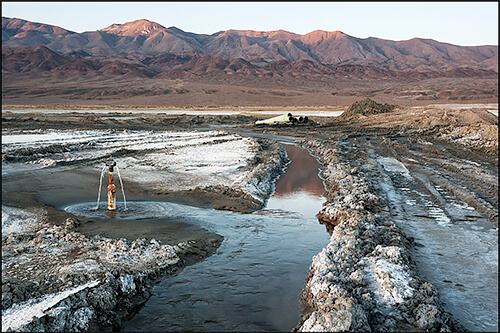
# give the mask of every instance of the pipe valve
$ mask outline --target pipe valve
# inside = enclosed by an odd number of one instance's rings
[[[109,171],[112,172],[113,172],[113,167],[116,166],[116,161],[112,160],[109,160],[105,162],[108,167],[109,167]]]

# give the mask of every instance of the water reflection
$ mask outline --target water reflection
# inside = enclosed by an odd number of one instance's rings
[[[321,208],[323,201],[324,186],[323,182],[318,176],[320,165],[314,157],[309,154],[306,150],[295,145],[283,144],[286,150],[289,158],[292,162],[288,165],[286,171],[275,183],[275,192],[266,204],[266,210],[277,210],[291,212],[296,212],[305,217],[314,217]]]
[[[315,158],[302,148],[295,145],[288,145],[284,145],[289,158],[293,162],[288,165],[285,173],[275,182],[276,189],[274,195],[280,197],[290,195],[291,193],[304,192],[313,196],[321,196],[325,190],[323,182],[318,176],[320,165]]]

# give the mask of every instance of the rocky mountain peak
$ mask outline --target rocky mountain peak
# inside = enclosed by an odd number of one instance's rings
[[[52,25],[34,22],[29,21],[17,18],[10,18],[2,16],[2,33],[7,33],[13,36],[16,34],[21,33],[27,31],[35,31],[39,33],[52,34],[57,35],[61,35],[74,32]]]
[[[337,38],[345,36],[347,36],[346,34],[340,31],[332,31],[316,30],[311,32],[304,35],[302,39],[311,42],[319,42],[332,38]]]
[[[121,24],[113,24],[106,28],[99,30],[109,33],[122,36],[150,35],[156,32],[161,30],[165,30],[166,28],[159,24],[145,19],[141,19]]]

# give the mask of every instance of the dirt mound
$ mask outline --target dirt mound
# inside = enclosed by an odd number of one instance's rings
[[[366,98],[360,101],[357,101],[349,106],[348,110],[344,112],[341,116],[344,117],[349,117],[355,115],[367,115],[383,113],[389,112],[395,109],[396,105],[386,104],[388,103],[381,104],[374,101],[369,98]]]

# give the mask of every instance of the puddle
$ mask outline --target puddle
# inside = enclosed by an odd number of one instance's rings
[[[182,205],[167,202],[145,201],[127,201],[127,205],[126,209],[123,202],[116,202],[116,211],[107,211],[107,202],[101,202],[98,209],[96,209],[96,202],[88,202],[70,205],[63,208],[66,212],[72,213],[77,216],[83,216],[89,218],[106,219],[110,218],[117,219],[131,219],[135,220],[159,218],[164,218],[181,215],[183,212]]]
[[[292,160],[285,173],[276,181],[276,190],[263,210],[248,214],[193,208],[183,212],[184,219],[223,236],[224,240],[217,253],[201,262],[186,268],[176,276],[163,281],[153,289],[154,294],[133,318],[125,324],[124,331],[289,331],[300,321],[299,298],[312,258],[328,243],[329,237],[324,227],[319,224],[315,215],[320,209],[324,199],[321,195],[325,189],[318,175],[319,163],[305,150],[295,146],[286,145],[287,153]]]

